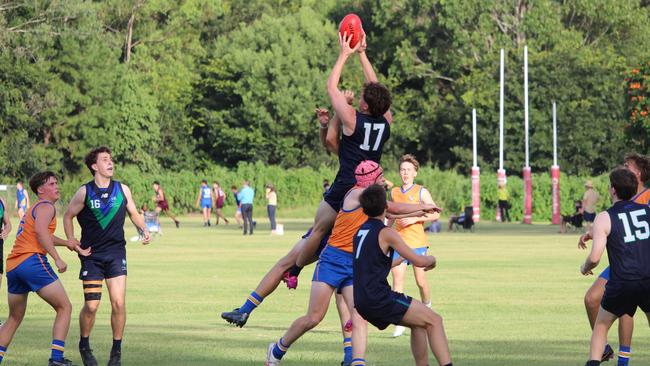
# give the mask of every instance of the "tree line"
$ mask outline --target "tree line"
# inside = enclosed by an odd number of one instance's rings
[[[551,102],[558,102],[559,163],[565,173],[578,175],[599,174],[619,163],[627,150],[648,145],[647,99],[634,99],[635,103],[645,103],[645,110],[630,106],[629,73],[650,61],[647,37],[650,32],[650,1],[539,0],[457,1],[429,0],[248,0],[136,0],[82,1],[6,0],[0,4],[0,176],[6,179],[28,176],[46,166],[66,176],[84,174],[83,157],[92,146],[110,145],[118,162],[151,173],[166,171],[201,171],[216,165],[233,168],[240,162],[262,163],[286,168],[336,166],[336,157],[325,155],[319,145],[317,123],[313,113],[316,106],[329,106],[324,82],[338,54],[337,25],[348,11],[360,15],[368,38],[368,54],[381,79],[393,92],[395,123],[385,156],[391,162],[405,152],[414,153],[423,164],[465,173],[471,165],[471,108],[477,108],[479,165],[486,171],[498,166],[499,50],[506,50],[505,165],[509,171],[519,171],[524,162],[523,129],[523,46],[528,46],[530,97],[530,160],[533,171],[546,171],[552,162]],[[364,79],[357,61],[348,63],[341,85],[359,93]],[[634,97],[648,92],[642,81]]]

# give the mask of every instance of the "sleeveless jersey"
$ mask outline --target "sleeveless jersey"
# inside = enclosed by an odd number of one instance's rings
[[[650,205],[650,189],[646,188],[643,191],[634,196],[631,200],[637,203],[643,204]]]
[[[205,203],[207,202],[208,203],[212,201],[212,190],[210,187],[206,186],[205,187],[201,187],[201,201]]]
[[[0,199],[0,230],[2,229],[4,225],[4,221],[5,207],[2,201]],[[1,239],[0,239],[1,242],[3,240]],[[0,259],[1,261],[1,257]]]
[[[355,129],[352,135],[347,136],[343,133],[339,148],[339,160],[340,164],[337,176],[337,181],[347,182],[353,184],[356,180],[354,174],[355,169],[360,162],[364,160],[371,160],[380,163],[385,142],[390,138],[390,125],[384,117],[374,118],[357,111]]]
[[[352,254],[353,248],[353,238],[356,234],[359,228],[368,218],[365,214],[360,206],[359,206],[351,210],[344,210],[342,207],[337,215],[334,226],[332,230],[328,245],[339,249]]]
[[[365,304],[377,304],[385,302],[386,293],[388,293],[392,290],[387,281],[387,277],[390,271],[392,263],[392,259],[394,250],[390,247],[388,253],[383,253],[379,244],[379,238],[380,231],[386,227],[382,221],[376,219],[370,218],[359,228],[358,232],[354,237],[353,287],[355,302],[361,301]]]
[[[426,237],[423,223],[419,222],[408,226],[401,226],[397,220],[396,222],[396,230],[404,241],[412,248],[421,248],[427,246]],[[394,202],[401,203],[418,204],[422,202],[421,198],[423,187],[414,183],[411,187],[404,191],[403,191],[401,187],[396,187],[391,190],[391,197]]]
[[[10,253],[7,257],[6,262],[7,272],[12,270],[29,257],[34,254],[39,254],[46,255],[47,251],[39,244],[35,229],[35,209],[42,204],[53,204],[48,201],[39,201],[36,205],[32,206],[23,217],[19,225],[16,236],[16,240]],[[49,233],[53,235],[56,229],[56,213],[50,221],[48,228]]]
[[[100,256],[107,254],[121,254],[125,249],[126,243],[124,233],[124,227],[126,208],[127,202],[123,191],[121,185],[118,181],[111,180],[109,186],[103,189],[98,187],[93,180],[85,185],[86,190],[86,194],[84,202],[84,207],[77,217],[80,226],[82,231],[81,236],[81,248],[93,247],[91,257]]]
[[[25,189],[21,189],[16,191],[16,195],[17,199],[18,207],[25,207],[27,206],[27,202]]]
[[[650,207],[646,204],[641,204],[631,201],[619,201],[607,210],[611,223],[611,231],[607,238],[607,249],[611,274],[610,281],[634,281],[650,279]]]

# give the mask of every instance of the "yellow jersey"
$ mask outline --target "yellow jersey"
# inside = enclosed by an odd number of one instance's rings
[[[426,247],[427,245],[426,235],[424,231],[424,224],[421,222],[406,226],[401,226],[397,220],[396,222],[396,230],[404,241],[412,248],[419,248]],[[401,187],[396,187],[391,190],[391,196],[393,202],[400,203],[419,204],[423,202],[421,197],[424,187],[414,184],[404,191]]]

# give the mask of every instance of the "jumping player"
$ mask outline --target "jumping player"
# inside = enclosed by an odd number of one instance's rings
[[[650,178],[650,159],[646,156],[635,153],[629,153],[624,158],[624,166],[632,172],[635,176],[637,181],[636,194],[631,200],[641,204],[650,205],[650,191],[644,185]],[[585,295],[584,302],[591,328],[593,329],[607,283],[610,277],[610,268],[606,267],[601,273],[589,289]],[[631,355],[631,346],[634,323],[632,318],[625,314],[619,318],[619,347],[618,366],[627,366]],[[601,360],[605,361],[613,358],[614,352],[610,345],[606,344]],[[586,242],[591,239],[592,235],[590,230],[580,238],[578,246],[582,249],[587,249]]]
[[[452,366],[451,359],[441,316],[437,314],[426,305],[400,292],[392,291],[386,279],[392,265],[393,254],[396,252],[410,262],[424,270],[431,270],[436,266],[435,257],[415,253],[404,241],[399,233],[384,225],[385,213],[387,206],[385,189],[379,185],[372,185],[363,191],[359,199],[364,213],[369,218],[359,229],[354,238],[354,275],[353,282],[355,307],[362,317],[382,331],[390,324],[398,324],[412,328],[411,333],[411,344],[413,355],[418,366],[428,365],[427,338],[430,347],[440,365]]]
[[[54,204],[60,197],[55,173],[47,171],[35,174],[30,180],[30,187],[39,199],[38,203],[29,209],[21,221],[13,248],[7,259],[7,274],[9,315],[5,323],[0,328],[0,364],[15,333],[22,321],[26,311],[29,292],[35,292],[44,300],[53,307],[56,313],[52,334],[51,354],[48,366],[72,366],[71,361],[64,358],[65,341],[69,329],[72,306],[62,284],[50,266],[46,254],[51,255],[60,274],[67,270],[67,265],[60,257],[55,247],[68,245],[69,249],[77,251],[81,256],[90,254],[90,248],[84,250],[54,235],[56,227],[56,212]]]
[[[392,115],[390,111],[391,99],[389,90],[380,83],[365,52],[367,46],[365,36],[354,48],[350,47],[351,36],[343,36],[339,34],[340,54],[329,76],[327,83],[328,92],[333,108],[342,124],[342,137],[339,149],[339,170],[333,184],[326,194],[317,211],[312,234],[308,239],[304,248],[299,255],[296,266],[290,272],[290,276],[297,276],[303,266],[307,264],[314,255],[321,239],[333,226],[345,194],[355,185],[354,172],[356,167],[362,160],[369,160],[380,163],[384,145],[390,136],[390,128],[392,121]],[[348,102],[345,95],[338,87],[341,74],[346,62],[354,52],[358,52],[366,82],[363,89],[359,103],[360,110],[356,111]]]
[[[127,268],[124,226],[125,216],[127,211],[134,225],[142,232],[144,245],[149,243],[150,235],[143,218],[138,212],[129,187],[112,179],[114,168],[111,150],[106,147],[99,147],[89,152],[85,158],[85,163],[95,179],[81,186],[72,199],[64,216],[64,229],[69,243],[78,244],[74,231],[73,218],[77,217],[81,230],[81,248],[92,248],[92,254],[87,257],[81,257],[81,266],[79,278],[82,282],[85,302],[79,317],[80,327],[80,336],[79,349],[84,366],[97,366],[97,361],[92,352],[89,339],[102,295],[102,282],[106,281],[111,305],[111,324],[113,336],[113,342],[108,366],[121,366],[121,344],[126,321],[125,301]]]
[[[600,365],[602,355],[606,346],[608,330],[616,319],[626,314],[633,318],[638,306],[644,311],[650,323],[650,207],[646,204],[635,203],[632,199],[637,191],[637,178],[629,169],[618,168],[609,173],[610,185],[609,192],[613,205],[596,217],[593,228],[593,242],[591,252],[580,269],[583,275],[593,274],[592,270],[597,266],[606,247],[610,265],[610,276],[593,329],[590,348],[590,359],[585,365],[590,366]]]
[[[396,187],[391,190],[390,196],[393,202],[410,203],[420,203],[435,204],[428,190],[424,187],[414,183],[419,169],[419,163],[413,155],[407,154],[400,157],[399,170],[402,181],[401,187]],[[422,217],[412,217],[396,220],[396,229],[402,239],[416,255],[426,255],[428,247],[426,235],[424,229],[424,223],[438,219],[440,215],[436,212]],[[413,272],[420,294],[421,300],[427,307],[431,307],[430,293],[424,268],[413,266]],[[407,267],[411,262],[407,260],[392,268],[393,284],[394,291],[402,293],[404,289],[404,279]],[[401,336],[405,332],[405,327],[398,325],[394,329],[393,337]],[[394,251],[395,259],[399,259],[400,255]],[[392,227],[392,221],[387,226]]]
[[[4,199],[0,198],[0,287],[2,282],[2,276],[4,273],[4,269],[3,265],[4,261],[4,241],[8,236],[12,228],[10,220],[6,210],[6,203]]]
[[[211,215],[212,203],[212,190],[208,185],[207,180],[201,180],[201,186],[198,195],[196,203],[197,207],[201,206],[203,216],[204,226],[211,226],[210,219]]]
[[[350,365],[363,365],[366,345],[367,327],[365,322],[358,314],[354,308],[352,289],[352,239],[361,225],[367,218],[360,208],[358,198],[365,188],[372,184],[384,184],[381,166],[372,161],[362,161],[355,170],[356,184],[346,195],[327,245],[321,253],[313,278],[308,313],[304,316],[296,319],[284,335],[276,342],[269,345],[265,366],[277,366],[291,344],[305,333],[319,324],[326,314],[330,298],[335,291],[341,292],[349,309],[353,323],[352,336],[353,358]],[[433,205],[408,205],[411,211],[419,215],[425,210],[433,210],[437,208]]]
[[[171,212],[169,208],[169,204],[167,200],[164,192],[159,182],[158,181],[154,181],[152,186],[154,190],[155,194],[153,200],[156,204],[155,210],[159,215],[161,211],[174,221],[176,228],[179,228],[180,222],[176,218]]]
[[[18,180],[16,184],[16,200],[15,207],[17,211],[19,220],[23,220],[22,219],[27,210],[30,206],[30,201],[28,192],[25,191],[24,186],[22,180]]]

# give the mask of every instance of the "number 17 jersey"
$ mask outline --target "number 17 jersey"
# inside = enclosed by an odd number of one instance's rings
[[[356,114],[356,123],[354,132],[351,136],[342,135],[341,142],[339,146],[339,157],[340,167],[336,178],[345,182],[352,183],[356,181],[354,174],[355,169],[360,162],[366,160],[371,160],[380,164],[383,151],[383,146],[390,136],[390,125],[384,116],[375,118],[357,111]]]
[[[607,210],[610,217],[611,225],[610,233],[607,238],[607,249],[611,272],[610,281],[634,281],[650,279],[650,207],[644,204],[640,204],[633,201],[619,201]]]
[[[127,201],[119,181],[112,180],[107,188],[99,188],[93,180],[85,185],[86,191],[84,207],[77,217],[79,223],[81,227],[81,248],[92,247],[91,257],[101,258],[123,255],[126,243],[124,233],[124,226]]]

